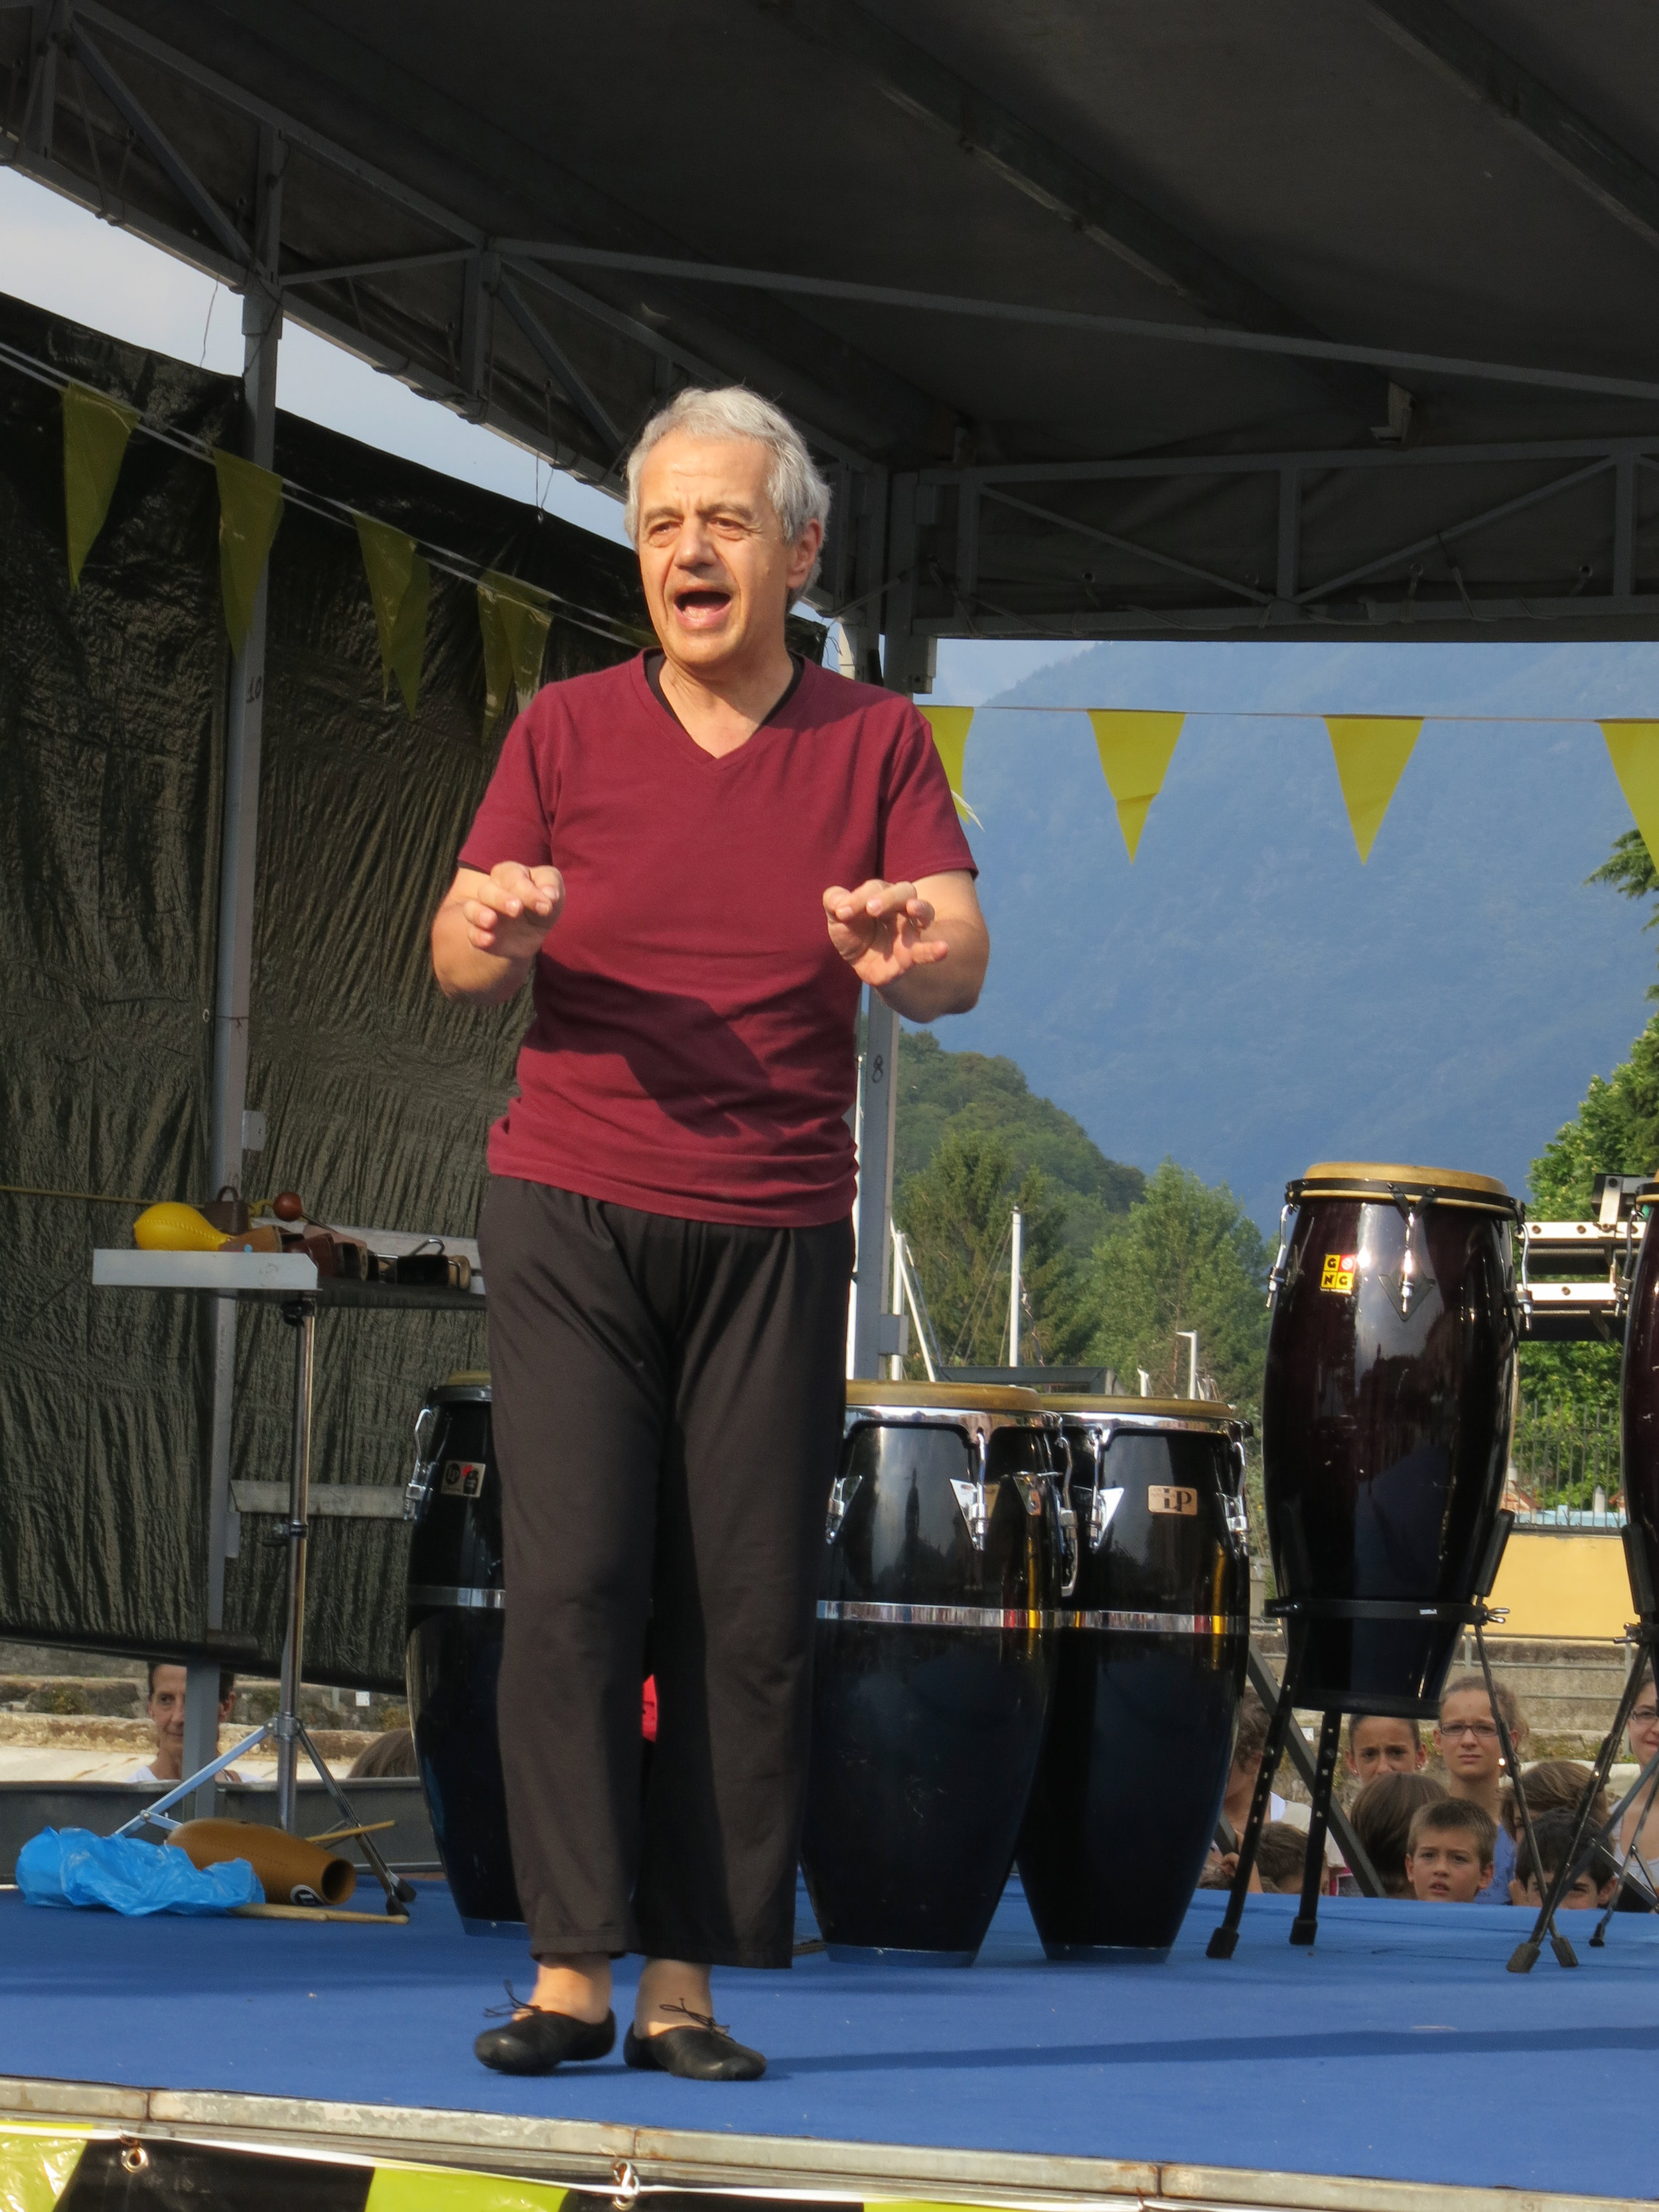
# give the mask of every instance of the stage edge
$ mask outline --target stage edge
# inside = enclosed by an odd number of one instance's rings
[[[0,2112],[27,2119],[302,2155],[323,2153],[376,2163],[422,2163],[559,2182],[578,2189],[613,2184],[617,2160],[630,2164],[641,2189],[772,2191],[867,2202],[916,2200],[1017,2208],[1092,2204],[1151,2212],[1652,2212],[1652,2201],[1218,2167],[665,2130],[471,2112],[0,2076]]]

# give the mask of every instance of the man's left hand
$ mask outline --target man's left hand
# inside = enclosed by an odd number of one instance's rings
[[[950,947],[941,939],[928,939],[925,934],[935,921],[935,909],[912,883],[890,884],[872,879],[851,890],[836,886],[823,894],[830,943],[863,982],[880,991],[917,969],[946,959]]]

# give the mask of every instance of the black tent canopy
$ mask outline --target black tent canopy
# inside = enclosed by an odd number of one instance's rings
[[[746,381],[789,409],[835,477],[836,506],[818,604],[842,618],[861,672],[908,692],[927,690],[939,636],[1632,638],[1659,631],[1659,15],[1636,0],[1262,0],[1250,9],[1189,0],[609,0],[603,8],[422,0],[15,0],[0,6],[0,159],[220,277],[243,295],[242,450],[272,465],[277,343],[285,318],[318,331],[425,393],[609,489],[645,415],[684,382]],[[227,690],[208,1188],[242,1178],[264,650],[264,591]],[[872,1000],[864,1062],[854,1372],[873,1376],[884,1348],[896,1021]],[[222,1554],[237,1322],[226,1299],[215,1328],[210,1554]]]
[[[631,431],[664,392],[689,379],[746,380],[790,407],[839,474],[839,514],[823,595],[890,637],[889,674],[925,689],[933,635],[1356,635],[1407,623],[1431,635],[1632,636],[1653,629],[1651,520],[1659,501],[1659,118],[1645,93],[1659,72],[1659,18],[1638,1],[1271,0],[1244,11],[1206,0],[716,0],[694,9],[619,0],[601,9],[236,0],[58,0],[0,13],[9,157],[37,176],[241,286],[272,285],[285,313],[593,480],[611,484]],[[258,238],[261,162],[283,169],[279,221]]]

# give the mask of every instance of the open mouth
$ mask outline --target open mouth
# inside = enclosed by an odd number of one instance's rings
[[[708,627],[720,622],[731,604],[732,593],[716,587],[694,587],[684,588],[673,594],[672,603],[675,612],[681,622],[693,628]]]

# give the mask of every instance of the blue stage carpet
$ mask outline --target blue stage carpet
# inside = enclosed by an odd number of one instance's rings
[[[526,1964],[515,1943],[465,1936],[442,1886],[425,1883],[408,1929],[116,1917],[29,1908],[15,1892],[0,1896],[0,2074],[474,2110],[722,2130],[1171,2161],[1637,2197],[1655,2191],[1642,2083],[1659,2044],[1659,1917],[1616,1917],[1603,1951],[1585,1948],[1595,1916],[1565,1914],[1583,1964],[1568,1973],[1547,1952],[1528,1978],[1503,1971],[1528,1918],[1516,1911],[1326,1900],[1316,1951],[1288,1947],[1291,1899],[1251,1899],[1237,1956],[1223,1965],[1201,1955],[1222,1900],[1201,1893],[1168,1964],[1113,1969],[1048,1966],[1016,1888],[973,1972],[858,1968],[808,1956],[789,1975],[726,1972],[717,1981],[720,2014],[772,2058],[759,2085],[695,2085],[627,2071],[619,2058],[527,2082],[495,2076],[475,2063],[469,2044],[509,1972],[526,1986]]]

